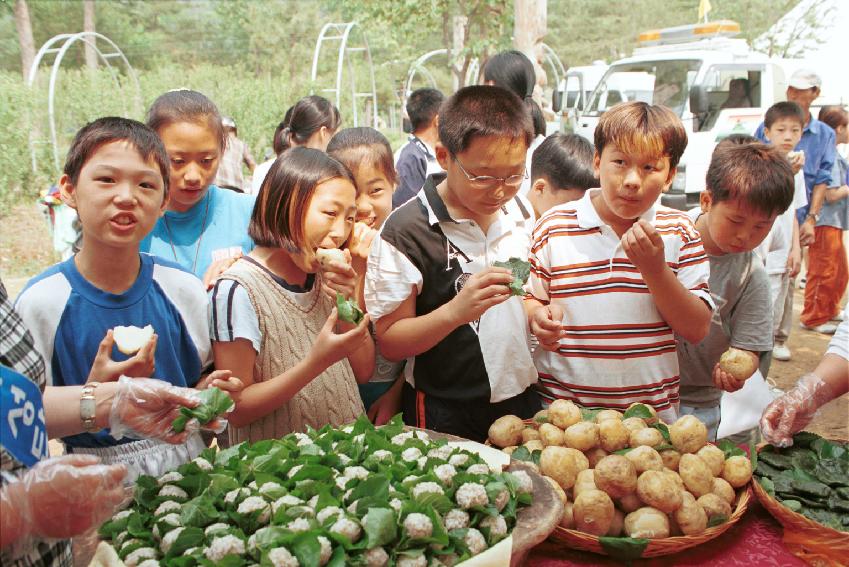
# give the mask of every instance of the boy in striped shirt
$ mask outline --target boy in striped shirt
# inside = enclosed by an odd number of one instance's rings
[[[651,405],[665,422],[677,419],[679,399],[679,374],[675,334],[695,344],[707,334],[714,305],[708,287],[709,267],[700,237],[687,214],[657,204],[660,194],[670,185],[688,140],[681,121],[668,108],[633,102],[617,105],[603,115],[595,131],[594,169],[602,187],[589,190],[582,199],[552,208],[538,221],[533,234],[530,261],[532,265],[526,309],[531,331],[541,342],[534,356],[543,401],[566,398],[586,407],[623,410],[635,402]]]

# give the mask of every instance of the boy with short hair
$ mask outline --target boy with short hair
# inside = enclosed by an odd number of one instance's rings
[[[390,215],[371,248],[365,282],[365,299],[368,313],[374,319],[380,352],[389,360],[407,359],[402,404],[405,423],[483,441],[493,420],[508,413],[529,419],[540,408],[538,396],[530,386],[537,380],[528,345],[527,328],[521,298],[511,295],[508,286],[513,278],[510,269],[491,267],[493,262],[527,258],[534,219],[531,207],[518,193],[525,171],[525,155],[534,133],[528,107],[514,94],[495,86],[471,86],[461,89],[447,100],[440,113],[436,157],[446,173],[429,176],[421,192]]]
[[[205,315],[207,305],[204,287],[195,276],[174,263],[139,252],[139,244],[162,215],[168,200],[169,161],[164,146],[154,131],[137,121],[107,116],[82,127],[71,145],[59,183],[63,201],[77,211],[82,227],[82,249],[74,257],[53,266],[31,280],[16,301],[15,308],[31,332],[36,347],[47,363],[47,385],[58,386],[90,384],[96,401],[98,382],[117,380],[121,376],[158,378],[179,386],[195,386],[212,353]],[[184,445],[172,446],[151,440],[136,441],[112,438],[107,430],[97,430],[90,426],[85,433],[63,438],[67,452],[95,454],[108,463],[126,463],[131,481],[140,473],[157,475],[195,457],[205,447],[197,433],[192,435]],[[156,333],[142,349],[130,356],[115,349],[112,328],[129,325],[140,327],[151,325]],[[85,419],[82,402],[81,419]]]
[[[598,181],[593,172],[593,147],[585,138],[576,134],[555,133],[547,137],[534,151],[531,159],[530,188],[527,196],[538,218],[549,209],[555,206],[580,199],[588,189],[598,186]]]
[[[761,261],[753,252],[773,229],[773,222],[792,205],[794,189],[793,174],[789,163],[781,151],[758,142],[743,144],[721,142],[714,152],[706,177],[706,189],[700,196],[701,207],[689,212],[701,237],[710,265],[709,285],[716,308],[707,337],[699,343],[682,338],[678,342],[678,354],[681,370],[681,414],[695,414],[707,427],[710,439],[715,439],[720,420],[720,404],[723,391],[733,392],[740,389],[757,368],[760,353],[772,350],[772,337],[763,331],[772,324],[771,299],[768,277]],[[751,360],[751,371],[748,376],[733,376],[719,368],[720,357],[730,347],[742,350]]]
[[[633,403],[650,404],[665,422],[677,419],[679,380],[675,333],[697,343],[707,334],[713,303],[708,288],[708,266],[700,237],[686,214],[657,204],[659,197],[675,176],[677,165],[688,141],[681,121],[666,107],[635,102],[619,104],[603,114],[595,132],[594,168],[602,188],[588,190],[581,200],[552,208],[540,220],[534,230],[530,260],[532,265],[526,309],[531,331],[541,342],[534,355],[543,400],[568,399],[587,407],[624,410]]]
[[[445,99],[444,95],[439,90],[431,88],[422,88],[414,91],[407,100],[406,109],[412,128],[412,133],[407,144],[401,148],[396,159],[396,168],[398,175],[398,185],[392,199],[393,209],[398,207],[414,197],[423,186],[427,176],[441,171],[435,152],[434,147],[438,140],[438,112]]]
[[[763,259],[769,279],[773,306],[773,328],[774,344],[771,357],[785,362],[792,356],[786,344],[792,327],[793,309],[793,281],[801,269],[801,253],[799,226],[796,211],[808,205],[803,166],[805,159],[803,152],[794,152],[794,148],[799,144],[805,125],[805,113],[795,102],[785,101],[774,104],[766,113],[764,123],[764,137],[788,160],[794,173],[795,190],[791,206],[779,216],[768,236],[756,251]],[[770,365],[765,363],[763,368],[766,376]]]

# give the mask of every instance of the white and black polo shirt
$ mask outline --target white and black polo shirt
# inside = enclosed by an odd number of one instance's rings
[[[372,246],[368,262],[365,286],[365,299],[368,312],[374,321],[395,311],[412,293],[416,292],[416,316],[426,315],[454,298],[470,276],[499,261],[512,257],[527,258],[535,219],[530,205],[518,195],[503,207],[499,216],[486,233],[473,221],[452,219],[436,188],[445,178],[446,174],[436,174],[429,177],[419,193],[389,216]],[[538,379],[530,353],[527,322],[521,298],[513,297],[487,311],[479,320],[457,328],[431,349],[409,360],[405,368],[405,378],[413,387],[429,396],[456,401],[503,401],[521,393]]]

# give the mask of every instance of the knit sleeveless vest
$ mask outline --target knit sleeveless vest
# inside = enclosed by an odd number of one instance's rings
[[[323,293],[318,278],[307,296],[306,308],[296,300],[293,293],[276,282],[265,270],[247,261],[238,261],[223,274],[222,278],[232,280],[242,285],[247,292],[258,319],[261,343],[254,367],[254,382],[267,381],[293,367],[308,354],[333,307],[332,301]],[[353,372],[346,358],[331,366],[309,383],[290,400],[273,412],[245,427],[229,429],[230,444],[235,444],[244,441],[256,442],[265,439],[278,438],[292,432],[305,431],[307,425],[317,429],[325,425],[341,426],[355,420],[364,410]]]

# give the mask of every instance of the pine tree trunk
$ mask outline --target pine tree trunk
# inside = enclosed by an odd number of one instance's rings
[[[35,52],[31,21],[26,0],[16,0],[14,7],[15,26],[17,30],[21,55],[22,73],[26,82],[35,57]]]
[[[94,0],[84,0],[83,5],[83,13],[84,17],[83,28],[85,32],[96,32],[95,17],[95,4]],[[94,47],[95,42],[95,38],[87,38],[87,43],[84,44],[85,63],[88,69],[97,69],[98,63],[96,51]]]

